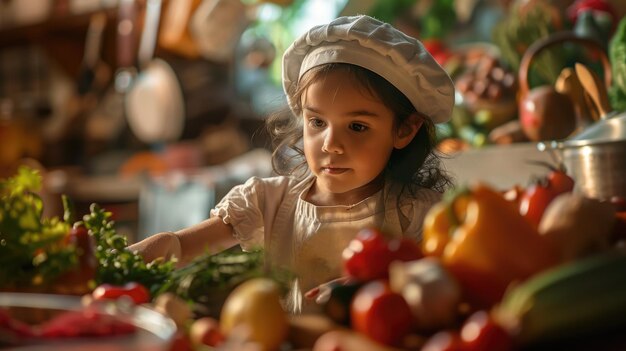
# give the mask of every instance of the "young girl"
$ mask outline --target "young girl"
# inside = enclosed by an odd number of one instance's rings
[[[218,251],[239,244],[245,250],[264,247],[267,266],[288,268],[297,277],[287,302],[289,310],[297,312],[307,305],[301,293],[342,275],[341,252],[361,228],[380,227],[388,236],[403,236],[420,240],[423,218],[430,207],[439,200],[451,181],[439,167],[439,160],[434,153],[434,124],[448,120],[453,104],[453,84],[446,73],[417,40],[406,35],[389,25],[367,16],[339,17],[326,25],[314,27],[294,42],[283,56],[283,83],[290,109],[289,118],[277,116],[268,120],[269,130],[277,139],[272,166],[280,176],[269,178],[252,177],[245,184],[234,187],[211,212],[211,219],[180,231],[157,234],[129,247],[140,252],[148,262],[159,257],[176,256],[183,264],[199,254]]]

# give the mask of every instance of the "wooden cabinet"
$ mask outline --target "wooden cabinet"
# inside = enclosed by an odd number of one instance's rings
[[[69,75],[74,78],[78,76],[84,54],[87,30],[92,16],[97,13],[104,13],[107,19],[102,41],[101,59],[112,67],[116,66],[116,43],[117,7],[113,6],[79,14],[55,14],[54,12],[41,21],[25,24],[14,22],[4,22],[0,27],[0,51],[18,46],[35,45],[42,47],[51,58]]]

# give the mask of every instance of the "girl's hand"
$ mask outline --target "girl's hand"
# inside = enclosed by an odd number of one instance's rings
[[[323,304],[328,301],[333,286],[341,285],[345,285],[353,282],[354,278],[345,276],[335,279],[322,284],[306,292],[303,296],[308,300],[314,300],[318,304]]]
[[[127,249],[131,251],[136,251],[143,257],[145,262],[148,263],[160,258],[168,259],[173,256],[181,260],[181,249],[180,242],[175,233],[169,232],[163,232],[151,236],[141,241],[131,245]]]

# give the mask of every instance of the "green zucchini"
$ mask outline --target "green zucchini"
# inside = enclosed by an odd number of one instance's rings
[[[590,337],[607,333],[622,328],[626,328],[626,253],[617,251],[608,251],[556,267],[537,275],[507,291],[500,304],[494,307],[494,316],[514,333],[521,345],[533,345],[555,343],[566,339]]]

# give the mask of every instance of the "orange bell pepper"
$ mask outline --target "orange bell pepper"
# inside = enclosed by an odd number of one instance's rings
[[[499,301],[510,283],[523,280],[538,272],[559,263],[557,252],[547,241],[543,239],[534,227],[521,216],[514,204],[506,200],[501,193],[484,184],[477,184],[448,196],[429,211],[425,219],[422,246],[425,255],[440,256],[444,265],[457,277],[470,301],[480,306],[490,306]]]

